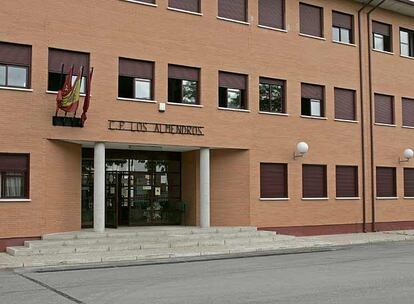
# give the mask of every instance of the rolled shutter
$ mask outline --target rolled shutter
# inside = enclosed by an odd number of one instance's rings
[[[303,198],[323,198],[327,197],[327,191],[326,166],[322,165],[303,165],[303,174],[302,178],[303,188]]]
[[[218,0],[218,13],[219,17],[221,17],[246,22],[247,20],[247,0]]]
[[[351,120],[355,120],[356,118],[355,103],[355,91],[335,88],[335,118],[338,119]]]
[[[414,127],[414,99],[403,98],[402,100],[403,116],[403,126],[407,126]]]
[[[396,170],[395,168],[385,167],[377,167],[376,172],[376,188],[377,197],[396,197]]]
[[[200,12],[200,0],[169,0],[168,5],[169,7],[184,10],[194,12]]]
[[[394,124],[394,105],[393,98],[394,97],[385,95],[375,94],[375,122],[378,123],[390,124]]]
[[[391,35],[391,25],[379,22],[373,21],[372,20],[372,24],[373,32],[379,34],[390,37]]]
[[[259,82],[262,84],[266,84],[275,85],[284,86],[285,82],[286,81],[270,78],[260,77]]]
[[[16,44],[3,42],[0,42],[0,63],[7,64],[11,64],[29,66],[31,65],[31,59],[32,47],[27,45]]]
[[[260,166],[260,176],[261,194],[261,198],[287,198],[287,164],[281,164],[261,163]]]
[[[174,65],[169,65],[168,68],[168,76],[169,78],[194,81],[199,81],[199,70],[198,68],[194,68],[182,66]]]
[[[285,29],[285,23],[284,19],[285,11],[285,0],[259,0],[259,24],[265,26],[281,29]]]
[[[246,85],[247,79],[246,75],[233,73],[223,72],[219,72],[219,85],[220,87],[236,89],[244,90],[246,89]]]
[[[337,12],[333,12],[332,14],[333,22],[333,26],[337,27],[344,28],[351,30],[353,29],[353,16],[348,14]]]
[[[336,166],[336,197],[358,197],[358,167],[352,166]]]
[[[68,73],[73,65],[74,67],[74,74],[77,75],[80,68],[82,65],[84,68],[83,72],[83,76],[87,76],[89,69],[89,54],[87,53],[55,49],[50,48],[49,51],[48,67],[48,71],[54,73],[61,73],[62,64],[64,64],[64,73]]]
[[[303,84],[301,85],[302,93],[302,98],[307,98],[311,99],[324,100],[324,90],[323,86],[307,84]]]
[[[29,156],[26,154],[0,154],[0,171],[7,172],[18,172],[27,171],[29,162]]]
[[[304,34],[320,37],[323,37],[323,23],[322,19],[323,17],[322,12],[322,8],[306,4],[300,3],[300,32]]]
[[[414,168],[404,168],[404,196],[407,197],[414,197]]]
[[[154,68],[154,64],[153,62],[137,60],[121,58],[119,60],[119,75],[121,76],[137,78],[152,79],[153,79]]]

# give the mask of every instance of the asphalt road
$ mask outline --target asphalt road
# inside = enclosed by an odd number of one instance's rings
[[[329,303],[395,304],[406,303],[414,304],[414,243],[389,243],[385,244],[350,248],[338,251],[225,260],[101,269],[97,269],[44,273],[25,273],[26,278],[11,271],[0,271],[0,304],[14,304],[37,303],[41,304],[72,303],[109,303],[113,304],[146,303],[154,304],[165,303],[189,304],[208,303],[296,303],[316,304]]]

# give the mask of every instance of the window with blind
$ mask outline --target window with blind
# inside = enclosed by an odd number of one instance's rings
[[[263,199],[288,198],[287,165],[288,164],[267,163],[260,163],[260,197]]]
[[[326,165],[303,165],[302,174],[303,198],[327,198],[327,182]]]
[[[301,102],[301,115],[305,116],[320,117],[324,117],[324,87],[319,85],[308,84],[302,83],[301,88],[302,95]]]
[[[219,71],[219,107],[225,108],[236,109],[247,109],[247,75],[225,72]]]
[[[403,120],[403,126],[414,127],[414,99],[404,98],[402,98],[402,108],[403,114],[402,112]]]
[[[260,77],[259,82],[259,91],[260,95],[259,106],[259,110],[263,112],[278,113],[285,113],[285,81],[276,79]]]
[[[354,121],[356,120],[356,110],[355,95],[355,91],[346,89],[336,88],[334,89],[335,97],[335,118],[338,119]]]
[[[385,95],[379,94],[375,94],[375,122],[377,123],[393,125],[394,123],[394,97],[392,96]]]
[[[333,11],[332,14],[332,32],[333,38],[332,36],[333,41],[345,43],[350,44],[354,43],[354,16],[349,14]]]
[[[323,9],[320,7],[307,4],[303,3],[300,3],[300,33],[312,36],[323,37]]]
[[[218,15],[219,17],[238,21],[247,22],[247,0],[218,0]]]
[[[63,85],[66,75],[68,75],[72,67],[74,68],[73,70],[72,83],[74,83],[82,67],[83,67],[82,79],[81,84],[81,93],[85,93],[86,85],[86,79],[89,69],[89,53],[78,52],[58,49],[49,48],[48,67],[48,91],[57,91],[61,89]]]
[[[169,0],[168,3],[168,7],[191,12],[199,13],[201,12],[200,1],[202,0]]]
[[[153,99],[153,86],[154,64],[153,62],[131,59],[124,58],[120,58],[119,61],[118,97],[134,99],[151,100]]]
[[[188,67],[176,65],[168,65],[168,101],[172,103],[193,104],[199,104],[199,78],[200,70],[197,68]]]
[[[414,31],[412,30],[405,29],[401,28],[400,31],[400,51],[402,56],[413,57],[414,57]]]
[[[29,198],[29,154],[12,154],[0,153],[0,199],[25,199]]]
[[[285,0],[259,0],[259,25],[268,27],[273,28],[281,29],[285,29]]]
[[[6,87],[25,88],[30,88],[30,83],[32,48],[31,46],[25,45],[2,42],[0,42],[0,86]]]
[[[404,168],[404,197],[414,198],[414,168]]]
[[[376,196],[380,198],[392,198],[397,197],[396,174],[396,168],[390,167],[377,167],[376,170]]]
[[[358,166],[336,166],[336,198],[355,198],[359,196],[358,189]]]
[[[392,26],[388,24],[382,23],[383,22],[372,21],[373,48],[376,50],[383,51],[392,52]]]

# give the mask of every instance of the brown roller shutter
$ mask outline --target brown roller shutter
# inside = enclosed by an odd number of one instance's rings
[[[285,82],[286,81],[270,78],[260,77],[259,82],[262,84],[266,84],[275,85],[284,86]]]
[[[394,124],[394,105],[393,98],[394,97],[385,95],[375,94],[375,122],[377,123],[390,124]]]
[[[62,62],[64,65],[64,73],[69,73],[71,67],[74,66],[74,73],[77,74],[81,66],[85,67],[84,68],[83,76],[87,76],[89,69],[89,54],[87,53],[55,49],[50,48],[49,51],[48,68],[49,72],[56,73],[61,73]]]
[[[185,80],[195,81],[199,81],[199,69],[197,68],[188,67],[175,65],[169,65],[168,68],[168,77],[171,78]]]
[[[373,21],[372,20],[372,24],[373,32],[379,34],[386,36],[391,36],[391,25],[379,22]]]
[[[302,98],[307,98],[311,99],[324,100],[324,90],[323,86],[307,84],[303,84],[301,85],[302,93]]]
[[[153,64],[153,62],[137,60],[130,59],[120,58],[119,63],[119,75],[121,76],[139,78],[149,79],[153,79],[154,62]]]
[[[405,126],[414,127],[414,99],[403,98],[402,100],[403,118],[403,126]]]
[[[285,13],[285,0],[259,0],[259,25],[267,26],[272,28],[285,29],[285,23],[284,19]]]
[[[353,16],[348,14],[337,12],[334,11],[332,16],[333,20],[333,26],[337,27],[344,28],[351,30],[353,29]]]
[[[220,87],[237,89],[244,90],[246,89],[246,83],[247,79],[246,75],[224,72],[219,72],[219,85]]]
[[[414,197],[414,168],[404,168],[404,196],[407,197]]]
[[[335,88],[335,118],[338,119],[351,120],[355,120],[356,118],[355,103],[355,91],[351,90],[341,89]]]
[[[358,197],[358,167],[354,166],[336,166],[336,197]]]
[[[30,66],[31,64],[31,55],[32,47],[27,45],[16,44],[10,43],[0,42],[0,63],[6,64],[10,64]]]
[[[200,0],[169,0],[168,5],[169,7],[184,10],[194,12],[200,12]]]
[[[303,174],[302,178],[303,188],[303,198],[327,198],[327,186],[326,169],[326,165],[303,165]]]
[[[1,171],[10,172],[16,172],[27,171],[29,162],[29,158],[28,154],[0,154],[0,173]]]
[[[261,198],[287,198],[287,164],[260,163],[260,176],[261,194]]]
[[[218,13],[219,17],[221,17],[246,22],[247,20],[247,0],[218,0]]]
[[[396,197],[396,170],[395,168],[387,167],[377,167],[376,170],[376,188],[377,197]]]
[[[321,7],[300,3],[300,32],[304,34],[320,37],[323,37],[323,12]]]

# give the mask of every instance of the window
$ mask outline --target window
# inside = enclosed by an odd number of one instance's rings
[[[201,12],[200,5],[200,0],[169,0],[168,5],[168,7],[182,10],[187,11],[199,13]]]
[[[402,112],[403,118],[403,126],[414,127],[414,99],[404,98],[402,100],[402,108],[403,114]]]
[[[354,121],[356,120],[356,112],[355,107],[356,109],[355,98],[355,91],[345,89],[335,88],[334,92],[335,94],[335,118],[338,119]]]
[[[379,94],[375,94],[375,122],[377,123],[393,125],[394,123],[394,97],[392,96],[383,95]]]
[[[303,165],[302,179],[303,189],[303,198],[327,198],[327,186],[326,165]]]
[[[145,3],[154,4],[156,3],[156,0],[137,0],[137,2],[141,2]]]
[[[25,154],[10,154],[0,153],[0,199],[20,199],[29,198],[28,188],[29,174],[29,155]]]
[[[407,197],[414,198],[414,168],[404,168],[404,197]]]
[[[391,25],[379,22],[374,21],[372,22],[373,34],[373,46],[375,50],[383,51],[392,52],[392,29]]]
[[[218,16],[223,18],[235,20],[245,22],[247,22],[247,0],[218,0]]]
[[[376,193],[377,197],[382,197],[386,198],[388,197],[392,198],[397,196],[396,192],[396,168],[386,167],[377,167],[376,170]]]
[[[333,38],[332,36],[333,41],[345,43],[349,44],[354,43],[354,32],[353,27],[354,19],[353,15],[337,12],[334,11],[332,14],[333,22],[333,30],[332,28]]]
[[[358,167],[354,166],[336,166],[336,198],[355,198],[359,196],[358,191]]]
[[[284,94],[285,86],[285,81],[274,79],[260,77],[259,89],[260,97],[259,103],[260,111],[266,112],[277,113],[285,113],[285,92]]]
[[[219,72],[219,107],[225,108],[238,109],[247,109],[247,76],[242,74],[238,74],[225,72]]]
[[[324,88],[323,86],[308,84],[302,84],[302,95],[301,110],[301,114],[305,116],[324,117]]]
[[[61,89],[65,80],[66,75],[70,74],[70,70],[73,66],[73,69],[72,83],[74,83],[79,73],[82,66],[83,70],[81,84],[81,93],[85,94],[86,82],[86,78],[89,71],[89,54],[87,53],[78,52],[49,48],[48,69],[48,91],[53,91],[55,92]],[[63,64],[63,70],[61,69]]]
[[[173,103],[194,104],[199,104],[199,90],[198,86],[199,82],[199,68],[194,68],[175,65],[169,65],[168,78],[168,101]]]
[[[401,55],[403,56],[414,57],[414,31],[409,30],[405,29],[400,29],[400,47]]]
[[[285,0],[259,0],[259,25],[274,28],[281,29],[285,29]]]
[[[31,46],[1,42],[0,43],[0,86],[8,87],[23,88],[29,88],[30,86],[31,54],[32,50]]]
[[[287,164],[261,163],[260,166],[260,196],[262,199],[283,198],[288,198],[287,175]]]
[[[137,60],[132,59],[120,58],[119,61],[118,93],[118,97],[134,99],[151,100],[153,99],[153,82],[154,64],[153,62]]]
[[[323,37],[323,8],[315,6],[302,3],[300,3],[300,33],[313,36],[319,37]]]

